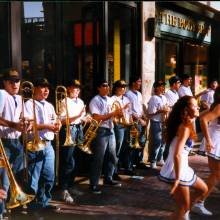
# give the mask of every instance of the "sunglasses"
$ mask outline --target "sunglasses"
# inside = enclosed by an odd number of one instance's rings
[[[103,84],[100,86],[105,87],[109,87],[109,85],[107,84]]]

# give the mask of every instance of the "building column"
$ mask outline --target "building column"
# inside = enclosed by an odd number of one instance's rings
[[[151,1],[149,2],[143,2],[142,5],[142,58],[142,89],[143,101],[146,106],[150,98],[152,91],[152,87],[153,83],[155,80],[155,50],[156,52],[155,45],[155,37],[153,36],[154,32],[155,17],[156,9],[155,2]]]

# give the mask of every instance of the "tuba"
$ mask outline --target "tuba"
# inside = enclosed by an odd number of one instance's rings
[[[99,127],[99,125],[100,125],[102,121],[98,121],[94,119],[93,118],[89,125],[87,128],[87,123],[86,121],[83,127],[84,135],[84,139],[82,143],[77,145],[79,146],[78,147],[84,152],[88,154],[92,154],[91,148],[91,144],[92,140],[96,137],[96,132]]]
[[[122,112],[122,116],[121,117],[119,116],[115,116],[113,119],[114,124],[120,124],[124,127],[125,127],[130,123],[127,123],[126,119],[125,114],[121,105],[119,101],[118,102],[117,100],[113,102],[112,107],[112,111],[119,110]]]
[[[56,113],[58,116],[59,119],[61,116],[61,112],[62,102],[64,98],[65,103],[66,115],[66,138],[64,143],[63,146],[75,146],[75,144],[73,140],[72,139],[70,129],[70,123],[68,110],[67,103],[67,91],[65,87],[60,85],[61,86],[57,86],[55,91]]]
[[[31,99],[32,97],[33,103],[33,131],[34,139],[31,141],[27,141],[25,140],[26,143],[23,145],[26,146],[26,150],[36,152],[34,151],[39,151],[43,150],[46,146],[46,145],[45,141],[40,140],[37,125],[36,110],[35,101],[33,97],[34,93],[34,87],[32,83],[28,81],[24,81],[21,85],[22,99],[22,114],[24,114],[24,106],[25,99]],[[25,97],[28,93],[29,97]],[[22,116],[24,119],[24,115]]]
[[[0,152],[2,165],[6,170],[9,179],[10,187],[10,199],[8,203],[6,205],[7,208],[10,209],[15,208],[21,205],[24,205],[30,202],[34,199],[34,195],[30,195],[26,194],[21,190],[16,181],[11,168],[5,152],[2,142],[0,138]]]

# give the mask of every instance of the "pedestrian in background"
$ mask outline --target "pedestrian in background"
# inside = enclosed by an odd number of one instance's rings
[[[189,213],[191,204],[199,200],[202,196],[206,195],[208,190],[207,186],[203,180],[197,177],[193,169],[189,167],[188,162],[188,154],[192,147],[192,140],[196,138],[196,134],[194,129],[193,122],[195,118],[199,116],[199,108],[196,101],[194,97],[190,96],[181,97],[173,107],[168,118],[167,125],[167,134],[166,141],[169,146],[169,154],[167,159],[164,165],[161,169],[159,179],[169,183],[173,183],[170,193],[173,196],[176,203],[176,210],[173,216],[173,219],[178,220],[189,220]],[[192,197],[190,197],[190,188],[191,186],[194,190]]]

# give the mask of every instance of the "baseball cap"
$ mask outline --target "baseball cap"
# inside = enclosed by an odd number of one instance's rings
[[[78,79],[75,79],[71,80],[67,82],[67,86],[71,86],[79,88],[81,87],[81,84],[79,80]]]
[[[6,68],[8,69],[3,69],[1,72],[2,78],[3,80],[18,81],[20,80],[20,78],[19,74],[17,70],[13,68]]]
[[[33,83],[35,87],[41,86],[44,87],[50,87],[50,84],[46,78],[44,78],[38,77],[40,78],[36,78]]]
[[[179,81],[180,81],[180,78],[177,76],[171,76],[173,77],[169,78],[169,82],[170,86]]]
[[[99,79],[96,84],[98,88],[99,87],[100,87],[104,84],[108,85],[108,81],[105,79]]]
[[[164,86],[167,84],[163,81],[161,80],[157,80],[159,81],[155,81],[153,84],[153,87],[156,88],[163,85]]]
[[[119,80],[114,83],[114,87],[126,87],[127,85],[127,83],[123,80]]]

